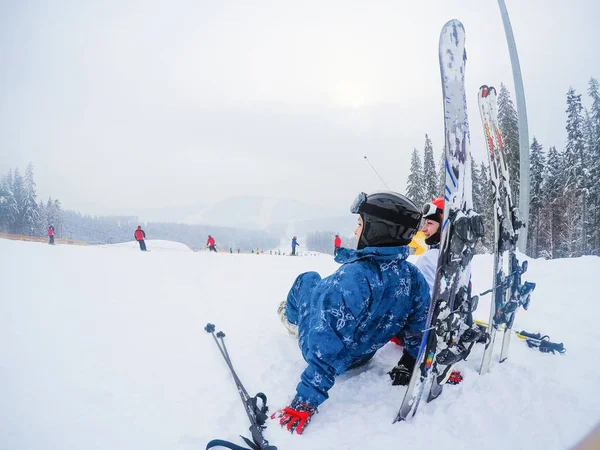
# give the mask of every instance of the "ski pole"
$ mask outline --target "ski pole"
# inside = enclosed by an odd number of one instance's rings
[[[241,388],[245,395],[247,399],[251,398],[238,376],[234,369],[224,341],[225,334],[223,331],[219,331],[215,336],[221,341],[221,345],[219,347],[226,362],[231,372],[235,382]]]
[[[505,276],[503,281],[496,286],[496,290],[499,290],[508,287],[511,281],[510,281],[512,277],[523,274],[527,271],[528,261],[524,261],[521,266],[519,266],[512,272]],[[483,296],[493,292],[494,288],[491,288],[479,294],[481,296]]]
[[[542,335],[539,333],[530,333],[523,330],[520,331],[516,330],[510,330],[514,333],[521,339],[526,341],[526,342],[530,348],[539,348],[539,350],[545,353],[552,353],[557,352],[561,354],[565,353],[566,349],[563,343],[555,343],[550,341],[548,335]],[[477,320],[474,322],[483,327],[487,328],[488,324],[482,321]],[[497,329],[500,331],[504,329],[504,325],[502,325]]]
[[[562,343],[554,343],[549,340],[549,336],[546,335],[542,336],[538,333],[529,333],[523,330],[519,332],[515,330],[515,332],[519,338],[524,339],[530,348],[538,347],[541,352],[547,353],[552,353],[557,352],[561,354],[565,353],[567,351]]]
[[[225,358],[236,383],[243,391],[246,397],[246,401],[250,406],[256,420],[259,425],[263,425],[268,417],[266,413],[267,411],[267,398],[265,394],[261,392],[257,393],[254,397],[250,396],[246,390],[234,369],[224,339],[226,333],[220,331],[215,335],[220,339]],[[263,405],[262,407],[258,405],[257,399],[261,399]]]
[[[243,436],[240,436],[252,450],[277,450],[277,447],[270,445],[268,441],[262,436],[262,432],[265,427],[264,424],[268,418],[267,414],[268,408],[266,403],[267,399],[266,394],[259,392],[253,398],[249,395],[234,369],[228,354],[224,341],[225,334],[220,330],[215,336],[215,324],[208,323],[205,327],[205,331],[211,334],[217,346],[229,368],[251,425],[248,430],[251,432],[253,442]],[[216,446],[224,446],[233,450],[245,450],[244,448],[230,442],[221,440],[212,440],[207,445],[206,449]],[[258,406],[258,399],[262,400],[262,406]],[[223,346],[220,345],[217,337],[220,339]]]
[[[217,337],[221,338],[225,336],[223,332],[219,331],[215,336],[214,330],[215,332],[215,325],[208,323],[204,329],[211,334],[221,354],[228,366],[237,384],[239,379],[233,368],[229,358],[225,351],[219,342]],[[244,387],[245,394],[248,395],[247,393]],[[241,381],[239,384],[241,385]],[[243,389],[243,384],[242,387]]]
[[[209,324],[204,328],[207,332],[211,333],[233,377],[236,384],[243,394],[245,402],[250,396],[245,388],[241,382],[234,369],[226,349],[223,338],[226,336],[221,330],[215,336],[214,332],[215,328],[214,324]],[[217,338],[221,339],[222,345],[219,342]]]

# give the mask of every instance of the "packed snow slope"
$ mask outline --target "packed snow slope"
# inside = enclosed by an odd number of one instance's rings
[[[14,450],[179,450],[203,449],[208,441],[217,437],[241,443],[238,434],[248,435],[248,422],[230,374],[211,336],[202,329],[209,321],[225,332],[230,358],[249,392],[265,391],[272,411],[288,405],[305,364],[295,341],[280,324],[276,311],[298,273],[312,269],[326,276],[339,266],[325,255],[301,257],[195,252],[177,243],[148,241],[149,254],[140,252],[136,244],[95,247],[55,246],[0,239],[0,448]],[[569,260],[531,260],[525,279],[538,282],[529,311],[518,311],[515,328],[548,334],[553,341],[563,341],[568,351],[563,355],[543,354],[515,338],[507,361],[499,365],[497,348],[490,375],[477,375],[483,349],[479,348],[460,367],[465,379],[459,386],[446,386],[440,399],[422,406],[412,421],[391,425],[405,389],[391,386],[387,373],[400,358],[400,347],[388,343],[368,365],[339,377],[329,397],[302,436],[292,435],[271,420],[264,436],[281,450],[402,448],[416,450],[436,448],[533,449],[567,449],[580,440],[600,418],[600,404],[596,388],[600,385],[598,276],[600,272],[600,257],[586,257]],[[476,256],[473,269],[474,292],[482,292],[491,285],[492,257]],[[488,317],[489,296],[481,300],[477,315],[484,320]]]

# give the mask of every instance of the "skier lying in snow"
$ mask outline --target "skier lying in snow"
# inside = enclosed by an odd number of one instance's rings
[[[425,327],[430,298],[426,280],[416,267],[406,261],[409,251],[407,246],[418,229],[422,215],[412,202],[404,196],[393,192],[379,192],[369,195],[360,193],[351,208],[351,213],[359,214],[358,227],[355,231],[358,241],[357,250],[342,248],[334,259],[343,265],[333,274],[323,279],[315,272],[302,273],[294,283],[285,302],[280,305],[280,317],[292,335],[297,332],[299,346],[308,365],[302,374],[293,400],[290,405],[274,414],[271,418],[276,418],[291,431],[301,434],[319,406],[328,398],[328,392],[335,382],[335,377],[370,360],[378,349],[385,345],[395,335],[402,337],[405,344],[403,357],[415,361],[421,340],[422,331]]]

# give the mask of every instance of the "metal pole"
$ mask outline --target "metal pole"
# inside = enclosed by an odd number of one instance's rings
[[[508,13],[504,0],[498,0],[498,3],[504,27],[509,51],[513,75],[515,90],[516,104],[518,116],[520,161],[520,178],[519,201],[519,207],[521,219],[525,224],[525,228],[521,229],[519,234],[518,247],[522,253],[526,253],[529,217],[530,185],[529,171],[530,167],[529,158],[529,148],[528,127],[526,105],[523,83],[519,60],[513,32]]]
[[[367,157],[368,156],[364,156],[364,158],[368,163],[376,174],[380,179],[387,189],[390,190],[390,189],[378,172],[376,170]]]

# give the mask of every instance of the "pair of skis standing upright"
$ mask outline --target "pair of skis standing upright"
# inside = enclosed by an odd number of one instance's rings
[[[413,374],[395,421],[408,419],[415,414],[422,398],[431,401],[439,396],[454,364],[467,358],[476,342],[486,342],[480,374],[488,373],[497,331],[503,327],[503,339],[500,362],[507,358],[515,312],[519,306],[528,307],[530,295],[536,284],[526,282],[521,285],[521,275],[527,270],[527,262],[520,265],[515,254],[518,232],[523,225],[512,201],[506,157],[498,124],[496,91],[493,87],[481,86],[479,93],[479,106],[488,148],[491,184],[494,197],[494,226],[495,230],[494,275],[489,325],[486,331],[472,321],[472,313],[477,307],[478,297],[470,294],[470,265],[477,241],[484,233],[482,218],[473,209],[471,170],[470,137],[464,82],[466,59],[464,26],[457,20],[451,20],[441,30],[439,45],[439,56],[444,102],[445,154],[446,183],[444,192],[445,204],[441,235],[440,252],[427,325]]]

